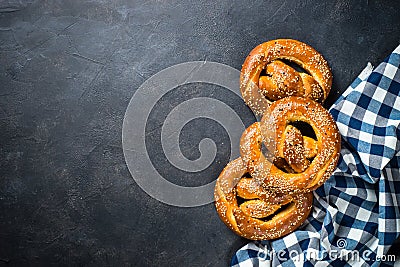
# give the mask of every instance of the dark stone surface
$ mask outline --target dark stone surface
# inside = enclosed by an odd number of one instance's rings
[[[333,89],[326,106],[330,106],[369,61],[376,65],[400,43],[400,21],[398,1],[349,0],[331,1],[217,1],[105,1],[47,1],[1,0],[0,8],[0,265],[15,266],[37,265],[142,266],[226,266],[234,252],[247,242],[227,229],[219,219],[212,204],[196,208],[179,208],[165,205],[150,197],[139,188],[133,180],[125,164],[121,143],[121,135],[123,116],[130,99],[137,88],[152,75],[165,68],[181,62],[200,60],[220,62],[239,69],[248,52],[259,43],[280,37],[298,39],[311,45],[321,52],[331,65],[334,76]],[[204,119],[186,126],[182,133],[182,150],[187,157],[193,159],[198,157],[197,143],[204,137],[216,138],[217,142],[229,141],[219,125]],[[207,170],[205,180],[200,182],[165,165],[172,177],[180,177],[173,181],[191,186],[208,182],[217,176],[228,160],[229,149],[222,146],[217,155],[218,161]],[[204,90],[193,85],[187,87],[186,92],[164,101],[183,101],[188,94]],[[163,170],[163,158],[157,159],[159,146],[148,149]],[[241,112],[249,124],[254,118],[243,107]],[[156,124],[160,119],[155,112],[152,124]],[[232,98],[233,103],[242,104],[239,99]]]

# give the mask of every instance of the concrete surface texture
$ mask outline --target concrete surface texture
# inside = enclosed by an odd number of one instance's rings
[[[154,74],[174,64],[198,60],[219,62],[239,69],[249,51],[259,43],[276,38],[293,38],[308,43],[322,53],[331,66],[334,76],[333,89],[325,106],[331,105],[369,61],[375,66],[400,43],[399,1],[351,0],[323,1],[176,1],[151,0],[147,1],[92,1],[2,0],[0,6],[0,265],[9,266],[85,265],[94,266],[227,266],[233,253],[248,241],[233,234],[220,220],[212,204],[194,208],[182,208],[166,205],[148,196],[134,181],[126,166],[121,143],[122,123],[128,103],[139,86]],[[228,161],[229,137],[217,122],[205,118],[191,121],[180,132],[182,154],[192,160],[199,157],[198,143],[207,136],[217,143],[218,152],[212,165],[198,174],[179,171],[166,160],[159,140],[163,119],[174,106],[190,98],[204,96],[212,97],[230,103],[248,126],[255,118],[237,96],[211,85],[190,84],[178,88],[161,99],[147,121],[146,141],[149,155],[159,171],[172,182],[187,186],[198,186],[215,180]]]

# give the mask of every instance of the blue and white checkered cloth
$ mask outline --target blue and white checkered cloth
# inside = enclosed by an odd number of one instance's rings
[[[331,178],[321,187],[314,192],[314,203],[313,210],[306,222],[299,229],[285,237],[272,241],[252,242],[237,251],[231,262],[231,266],[243,267],[252,266],[394,266],[394,255],[388,255],[388,250],[400,234],[400,98],[400,45],[375,69],[369,64],[331,108],[330,111],[336,121],[342,136],[342,144],[341,155],[337,168]]]

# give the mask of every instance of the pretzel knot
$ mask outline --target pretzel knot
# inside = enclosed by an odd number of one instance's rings
[[[238,234],[248,239],[257,240],[275,239],[288,234],[301,225],[309,215],[312,205],[312,193],[299,194],[294,196],[290,195],[276,194],[263,188],[253,179],[247,175],[247,169],[240,157],[228,164],[222,172],[217,180],[214,194],[216,208],[221,219],[228,227]]]
[[[280,39],[269,41],[259,45],[252,50],[246,59],[242,67],[240,79],[240,87],[242,95],[246,103],[256,114],[262,115],[265,108],[272,102],[290,96],[302,96],[318,102],[323,103],[330,91],[332,83],[332,74],[326,60],[312,47],[304,43],[295,40],[287,39]],[[288,61],[295,63],[301,67],[307,72],[299,72],[294,68],[286,63]]]
[[[240,146],[241,156],[251,175],[265,187],[281,193],[296,194],[300,192],[309,192],[321,186],[332,174],[339,158],[340,146],[340,134],[331,114],[316,102],[302,97],[288,97],[272,103],[265,113],[262,121],[266,129],[270,129],[272,136],[263,139],[260,123],[256,122],[246,129],[241,138]],[[262,152],[262,143],[272,151],[272,158],[267,158]],[[308,126],[311,130],[311,136],[304,136],[303,133]]]

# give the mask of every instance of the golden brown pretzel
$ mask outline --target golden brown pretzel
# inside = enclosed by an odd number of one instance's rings
[[[245,177],[247,170],[240,157],[227,165],[220,175],[216,183],[215,192],[215,206],[220,217],[225,224],[237,234],[248,239],[257,240],[275,239],[288,234],[300,226],[308,216],[312,207],[312,193],[301,194],[293,196],[286,196],[280,200],[280,203],[273,204],[266,201],[264,196],[269,193],[249,177]]]
[[[262,115],[264,110],[270,102],[289,96],[301,96],[309,98],[321,103],[324,101],[329,94],[332,82],[332,74],[326,60],[312,47],[302,42],[290,39],[278,39],[263,43],[254,48],[247,57],[242,67],[240,79],[240,87],[243,98],[249,107],[258,115]],[[299,64],[307,73],[300,73],[290,66],[281,61],[286,60]],[[264,70],[265,74],[261,74]]]
[[[340,135],[337,126],[329,112],[316,102],[302,97],[288,97],[283,99],[273,102],[265,114],[262,121],[267,129],[271,129],[272,137],[263,139],[259,122],[255,123],[246,129],[241,138],[240,146],[242,158],[249,170],[250,174],[267,188],[283,193],[290,193],[309,192],[321,186],[332,174],[338,161],[340,149]],[[312,128],[316,137],[315,141],[303,138],[301,133],[293,124],[303,122],[309,124]],[[274,159],[272,163],[266,159],[261,151],[263,140],[268,148],[272,148]]]

